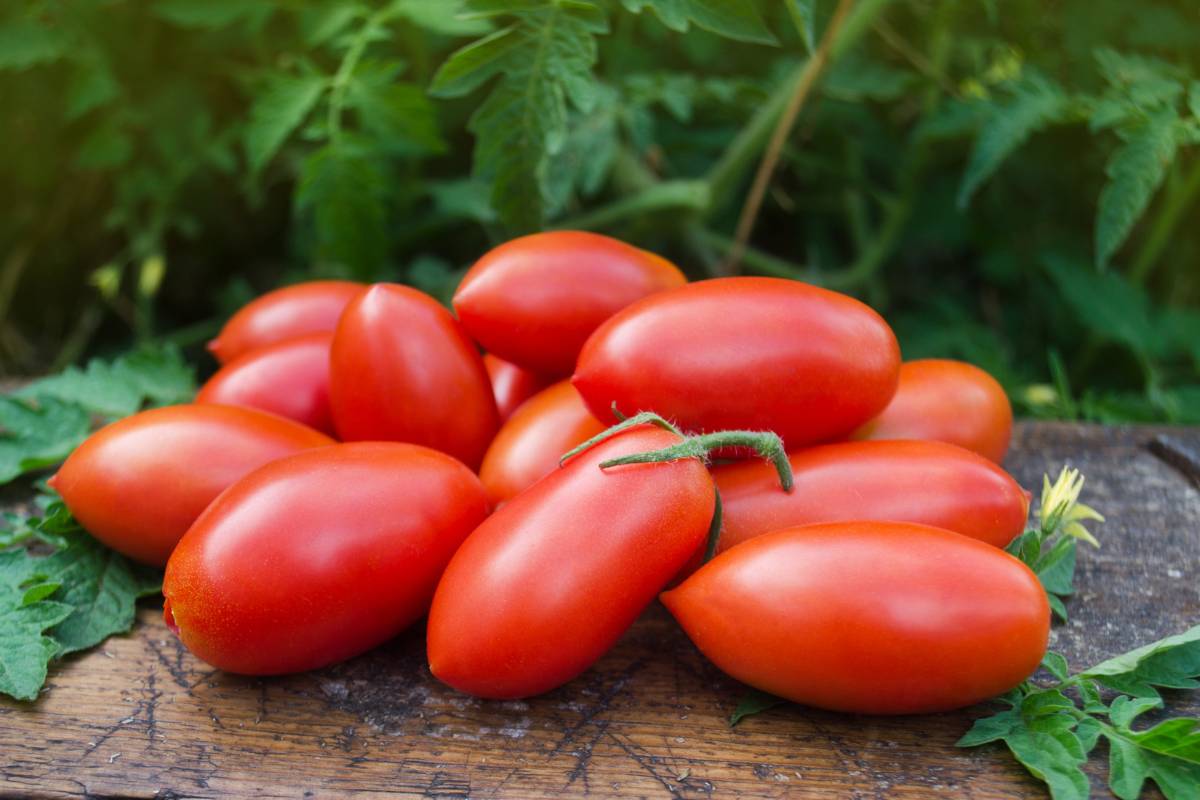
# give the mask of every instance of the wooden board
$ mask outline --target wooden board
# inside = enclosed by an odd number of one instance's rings
[[[485,702],[466,697],[435,682],[424,664],[422,631],[412,631],[372,653],[315,673],[263,681],[223,674],[190,657],[148,604],[134,633],[53,666],[47,691],[36,704],[0,703],[0,795],[18,797],[382,797],[473,798],[606,797],[1044,797],[1044,792],[1000,748],[955,749],[954,742],[985,709],[911,718],[870,718],[785,707],[752,717],[733,730],[726,722],[743,689],[704,660],[659,605],[651,608],[612,652],[578,680],[545,696],[522,702]],[[1054,646],[1079,667],[1200,622],[1200,430],[1026,424],[1019,427],[1009,467],[1026,487],[1068,461],[1088,475],[1086,499],[1109,516],[1098,530],[1104,549],[1082,553],[1071,622],[1053,630]],[[1177,710],[1200,712],[1197,696],[1179,692],[1168,698]],[[1092,773],[1097,796],[1106,796],[1101,764]]]

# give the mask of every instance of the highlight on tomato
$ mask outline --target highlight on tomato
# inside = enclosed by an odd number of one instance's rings
[[[491,502],[497,505],[512,498],[558,468],[563,454],[603,431],[607,427],[593,416],[569,381],[562,381],[543,390],[525,402],[500,429],[484,457],[479,474]]]
[[[551,231],[524,236],[497,246],[477,261],[463,279],[453,299],[454,310],[472,337],[495,355],[541,375],[569,376],[585,340],[601,323],[631,303],[653,293],[684,285],[687,279],[678,268],[660,256],[606,236],[582,231]]]
[[[369,440],[411,442],[449,453],[473,469],[477,468],[499,424],[491,382],[477,348],[447,309],[419,290],[394,284],[376,284],[353,300],[343,314],[333,338],[330,363],[331,401],[336,432],[346,441]]]
[[[721,554],[661,599],[703,654],[725,673],[751,686],[796,702],[829,710],[871,714],[918,714],[957,709],[1002,694],[1034,674],[1046,650],[1051,616],[1044,589],[1028,567],[1004,551],[965,536],[927,526],[906,523],[858,521],[789,528],[752,539]]]
[[[793,449],[820,441],[842,438],[884,409],[895,391],[900,361],[898,342],[885,321],[873,310],[853,298],[796,281],[770,278],[739,277],[707,280],[650,296],[619,312],[596,330],[582,350],[572,381],[596,416],[608,415],[613,405],[625,415],[652,409],[689,431],[741,429],[774,431]]]
[[[426,612],[439,576],[459,545],[488,513],[482,484],[466,466],[446,454],[416,445],[396,443],[358,443],[336,445],[274,461],[235,483],[210,506],[186,534],[168,562],[163,586],[165,619],[189,649],[206,662],[230,672],[264,675],[304,671],[339,661],[374,647],[409,626]]]
[[[333,331],[342,312],[352,299],[365,289],[365,285],[350,281],[324,280],[301,283],[267,292],[244,306],[227,321],[217,337],[208,343],[208,348],[218,362],[224,364],[249,351],[294,337],[315,333],[329,333]]]
[[[922,359],[901,364],[897,392],[882,413],[854,432],[853,439],[922,439],[944,441],[964,447],[998,463],[1002,462],[1010,443],[1013,421],[1011,404],[1001,385],[987,372],[969,363],[945,359]]]
[[[92,434],[68,457],[50,483],[80,524],[100,541],[135,560],[162,567],[180,539],[205,508],[227,487],[251,471],[274,460],[312,448],[320,448],[335,443],[329,437],[297,422],[258,410],[231,406],[186,404],[144,411],[113,423]]]
[[[196,403],[210,403],[255,408],[294,420],[327,434],[335,435],[329,397],[329,363],[332,334],[317,333],[284,340],[247,352],[225,364],[200,389],[195,399]]]
[[[483,361],[491,381],[499,418],[502,423],[508,420],[520,405],[550,384],[550,380],[533,372],[501,359],[493,354],[488,353],[483,355]]]

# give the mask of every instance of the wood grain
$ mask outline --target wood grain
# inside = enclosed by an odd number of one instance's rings
[[[743,689],[705,661],[659,606],[652,607],[612,652],[582,677],[555,692],[523,702],[486,702],[463,696],[435,682],[425,666],[422,631],[414,630],[371,653],[317,673],[261,681],[217,672],[191,657],[163,625],[153,604],[146,605],[134,633],[53,666],[48,689],[35,704],[0,703],[0,797],[423,797],[427,798],[676,797],[1025,798],[1046,795],[999,747],[959,750],[953,743],[986,708],[924,717],[880,718],[832,714],[791,706],[763,713],[731,730],[726,721]],[[1097,530],[1105,546],[1081,554],[1077,596],[1071,602],[1072,621],[1054,630],[1054,646],[1079,667],[1195,624],[1200,620],[1200,490],[1185,454],[1200,451],[1200,430],[1028,424],[1020,426],[1008,467],[1030,488],[1067,461],[1088,475],[1086,498],[1110,520]],[[1176,711],[1200,712],[1196,696],[1177,692],[1168,699]],[[1097,796],[1104,797],[1102,759],[1096,759],[1093,780]]]

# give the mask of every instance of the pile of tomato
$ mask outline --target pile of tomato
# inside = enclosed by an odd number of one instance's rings
[[[72,454],[51,482],[83,526],[106,544],[142,562],[165,566],[165,620],[193,653],[219,668],[251,675],[315,669],[371,649],[427,615],[428,662],[434,675],[456,689],[487,698],[517,698],[553,690],[589,668],[658,596],[704,655],[732,677],[783,697],[824,708],[873,713],[927,712],[970,704],[1010,689],[1035,671],[1046,647],[1050,609],[1036,576],[1001,549],[1024,529],[1029,497],[1001,467],[1013,424],[1007,398],[991,376],[968,364],[943,360],[902,363],[895,335],[877,312],[849,297],[795,281],[734,276],[691,283],[668,260],[610,238],[582,232],[551,232],[515,239],[485,254],[464,277],[450,310],[418,291],[401,285],[322,281],[267,293],[235,313],[209,348],[222,365],[191,404],[146,411],[100,429]]]

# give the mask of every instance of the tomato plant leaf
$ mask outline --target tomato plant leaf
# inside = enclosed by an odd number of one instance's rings
[[[779,706],[789,701],[758,689],[750,689],[740,698],[729,720],[730,727],[734,727],[745,718]]]
[[[22,549],[0,551],[0,692],[20,700],[34,700],[46,678],[48,662],[60,651],[57,642],[43,632],[61,622],[73,611],[69,605],[45,599],[50,593],[41,588],[54,583],[41,581],[36,562]],[[37,585],[28,587],[35,580]]]
[[[314,223],[317,254],[323,258],[347,266],[355,275],[369,275],[381,267],[386,256],[387,243],[385,230],[387,187],[377,159],[372,159],[372,150],[344,134],[338,142],[325,145],[306,159],[303,165],[296,203],[300,212],[310,215]]]
[[[1172,107],[1165,107],[1139,122],[1119,128],[1118,134],[1124,143],[1114,152],[1106,167],[1108,181],[1100,194],[1095,231],[1095,249],[1097,265],[1103,267],[1127,238],[1133,226],[1142,215],[1176,157],[1178,112]]]
[[[90,429],[90,417],[86,410],[76,405],[65,403],[51,397],[41,398],[34,403],[11,397],[0,397],[0,486],[24,473],[56,464],[64,458],[87,436]]]
[[[1200,677],[1200,626],[1196,626],[1183,633],[1166,638],[1105,661],[1083,672],[1082,676],[1094,679],[1114,690],[1138,697],[1159,698],[1157,688],[1192,689],[1200,687],[1196,678]]]
[[[754,5],[743,0],[622,0],[624,7],[635,14],[649,8],[669,29],[686,32],[690,23],[732,39],[765,44],[776,44],[777,40],[767,27]]]
[[[1083,263],[1054,254],[1047,254],[1043,259],[1043,266],[1058,288],[1064,304],[1083,327],[1107,341],[1114,341],[1127,345],[1135,354],[1150,355],[1160,350],[1161,336],[1152,317],[1149,303],[1143,291],[1115,272],[1099,272]]]
[[[423,90],[415,85],[395,81],[401,66],[394,62],[369,62],[360,66],[347,86],[346,103],[357,115],[364,130],[369,133],[387,149],[399,155],[423,155],[443,152],[445,147],[438,130],[433,106]]]
[[[815,7],[816,0],[786,0],[785,4],[788,12],[791,17],[805,47],[811,53],[815,46],[814,27]]]
[[[285,141],[300,125],[317,103],[328,84],[328,80],[322,76],[314,75],[296,77],[287,75],[273,75],[257,96],[250,110],[250,117],[245,129],[245,144],[248,162],[252,171],[257,172],[272,160]]]
[[[66,38],[60,31],[38,24],[31,20],[18,20],[5,23],[0,29],[0,69],[22,70],[41,64],[60,60],[67,52],[69,43]]]
[[[488,32],[491,27],[486,19],[465,15],[463,0],[394,0],[388,7],[390,11],[407,19],[415,25],[430,32],[450,36],[478,35]]]
[[[266,0],[206,0],[202,3],[197,3],[190,0],[159,0],[154,7],[154,14],[181,27],[207,29],[223,28],[236,22],[249,21],[255,24],[261,24],[270,16],[274,9],[274,5]]]

